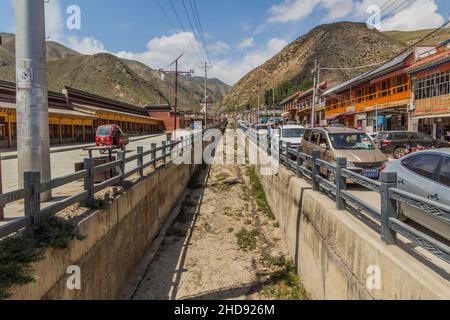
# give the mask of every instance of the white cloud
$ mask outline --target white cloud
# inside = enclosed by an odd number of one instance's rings
[[[438,7],[435,0],[419,0],[412,5],[400,11],[392,17],[389,17],[381,21],[381,26],[379,29],[382,31],[393,30],[410,31],[422,29],[435,28],[441,26],[445,21],[444,17],[438,12]]]
[[[253,69],[259,66],[278,53],[287,45],[287,42],[278,38],[271,38],[265,46],[246,53],[242,59],[236,60],[227,59],[214,62],[214,73],[218,78],[227,83],[232,85]]]
[[[196,44],[194,35],[189,32],[176,33],[171,35],[154,38],[148,42],[146,51],[138,53],[128,52],[120,52],[115,55],[123,58],[137,60],[145,64],[154,69],[165,68],[180,54],[184,52],[184,56],[180,61],[180,68],[188,70],[193,69],[198,73],[200,61],[195,52],[190,46],[187,47],[186,42],[189,41],[195,47]],[[229,84],[233,84],[250,71],[263,63],[277,53],[288,44],[283,39],[274,38],[269,40],[266,45],[246,53],[241,59],[223,59],[213,58],[211,74],[216,77]]]
[[[354,1],[352,0],[322,0],[322,6],[328,10],[328,14],[326,16],[323,20],[324,21],[333,21],[346,17],[352,13],[354,9]]]
[[[243,39],[237,46],[238,49],[241,50],[254,47],[255,45],[254,40],[255,39],[251,37],[249,38]]]
[[[100,41],[92,37],[88,37],[80,38],[72,36],[67,37],[67,45],[74,50],[80,53],[88,55],[107,52],[103,43]]]
[[[308,16],[312,13],[321,0],[284,0],[281,4],[273,5],[269,10],[269,14],[268,23],[281,23],[294,22],[299,21]]]
[[[224,54],[226,52],[230,49],[230,47],[227,43],[220,41],[219,41],[214,44],[210,46],[209,47],[209,51],[214,55]]]

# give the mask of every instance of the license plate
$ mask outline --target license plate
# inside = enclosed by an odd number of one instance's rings
[[[368,178],[379,178],[380,174],[379,171],[371,170],[373,171],[365,171],[363,172],[363,176],[367,177]]]

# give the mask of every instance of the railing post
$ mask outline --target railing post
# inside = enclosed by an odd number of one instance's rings
[[[345,202],[342,197],[342,191],[347,189],[346,188],[346,178],[342,176],[342,170],[346,169],[347,167],[347,158],[345,158],[339,157],[338,159],[337,157],[337,162],[335,179],[336,185],[336,206],[337,210],[345,210]]]
[[[85,159],[84,160],[84,169],[88,171],[88,175],[84,180],[84,190],[89,192],[88,193],[88,198],[85,203],[85,204],[88,208],[92,208],[94,203],[94,199],[95,193],[94,194],[95,180],[95,174],[94,159],[92,158],[87,158]]]
[[[267,153],[270,157],[271,153],[271,136],[269,132],[267,135]]]
[[[25,216],[32,217],[32,225],[37,225],[40,221],[40,186],[41,184],[40,179],[41,177],[40,172],[24,172],[24,185],[25,195],[24,202]]]
[[[286,157],[286,166],[289,171],[290,168],[290,155],[291,143],[289,142],[287,142],[285,147]]]
[[[297,177],[302,177],[302,172],[301,168],[303,165],[303,159],[301,155],[303,151],[303,147],[300,145],[298,146],[297,147],[296,153],[297,161],[297,165],[296,169],[297,173]]]
[[[144,171],[143,167],[144,163],[144,159],[143,155],[144,149],[142,146],[138,146],[140,147],[137,147],[137,152],[138,156],[137,161],[137,167],[140,168],[139,171],[141,177],[145,176],[144,175]]]
[[[184,148],[185,142],[184,137],[181,137],[180,140],[180,145],[179,143],[181,151],[180,153],[180,157],[183,157],[184,153]]]
[[[390,229],[389,224],[389,218],[396,218],[398,214],[397,211],[397,202],[391,199],[390,194],[390,189],[397,187],[397,172],[382,172],[380,180],[381,182],[381,186],[380,190],[381,194],[381,237],[383,241],[389,245],[395,244],[397,237],[396,232]]]
[[[152,143],[151,146],[151,160],[153,164],[153,166],[156,170],[156,163],[157,153],[156,149],[157,147],[156,143]]]
[[[118,171],[120,176],[121,176],[121,182],[122,186],[124,186],[125,178],[125,165],[126,165],[125,161],[126,153],[123,151],[118,151],[117,156],[118,154],[118,159],[120,162],[120,163],[116,170]]]
[[[260,136],[258,132],[256,132],[256,142],[255,140],[257,148],[261,147],[260,146]]]
[[[319,184],[317,178],[318,175],[320,175],[320,167],[317,163],[317,160],[320,159],[320,151],[317,150],[312,152],[312,183],[313,191],[319,191]]]
[[[164,165],[165,167],[167,163],[167,143],[166,141],[162,141],[162,154]]]

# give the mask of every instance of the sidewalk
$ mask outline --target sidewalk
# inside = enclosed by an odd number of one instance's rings
[[[51,147],[50,150],[51,153],[57,153],[76,150],[85,148],[94,147],[96,143],[76,143],[74,144],[67,144],[54,147]],[[0,154],[1,160],[8,160],[17,158],[17,149],[0,149]],[[130,142],[134,142],[147,139],[153,137],[163,135],[166,133],[157,134],[149,135],[142,136],[130,137]]]

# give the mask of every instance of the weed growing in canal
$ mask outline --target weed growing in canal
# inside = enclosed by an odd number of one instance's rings
[[[94,201],[92,207],[89,209],[96,210],[108,209],[110,204],[110,194],[108,193],[107,192],[103,198],[96,196],[94,199]]]
[[[245,251],[252,251],[256,249],[257,242],[257,238],[259,235],[259,231],[255,229],[251,231],[249,231],[243,228],[236,235],[237,239],[237,243],[240,249],[244,250]]]
[[[43,259],[45,249],[50,248],[62,249],[66,248],[73,239],[82,240],[83,238],[79,233],[76,224],[56,217],[57,216],[51,216],[42,222],[37,226],[12,237],[0,241],[0,300],[8,298],[10,294],[7,290],[14,286],[22,286],[28,283],[35,281],[33,274],[32,263],[36,262]]]
[[[266,260],[271,266],[277,269],[270,277],[267,284],[263,288],[263,294],[271,299],[280,300],[309,300],[308,295],[301,283],[296,272],[293,262],[290,260],[287,261],[284,257],[275,258],[271,257],[267,257]]]
[[[258,176],[256,173],[256,170],[254,166],[247,166],[246,173],[250,180],[251,186],[251,190],[259,208],[269,219],[274,220],[275,217],[268,203],[264,189]]]

